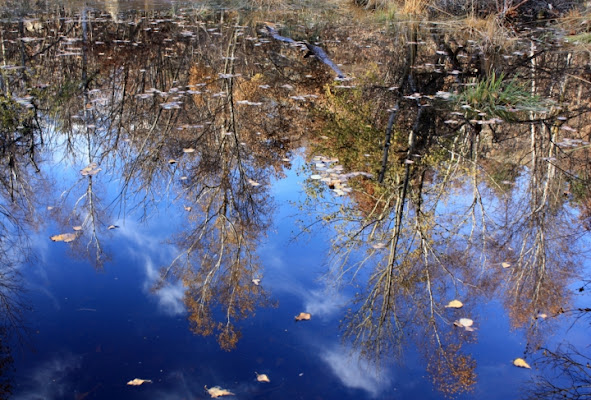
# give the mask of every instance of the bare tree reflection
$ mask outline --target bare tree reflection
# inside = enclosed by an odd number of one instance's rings
[[[546,348],[541,349],[541,355],[536,361],[536,367],[542,369],[533,380],[528,393],[524,398],[531,399],[583,399],[591,397],[591,358],[572,345],[565,344],[552,351]]]
[[[331,195],[344,195],[334,190],[338,177],[327,183],[328,190],[314,194],[329,203],[319,220],[332,226],[338,234],[332,242],[333,272],[339,280],[361,281],[363,286],[354,300],[344,325],[344,337],[373,359],[398,358],[409,337],[420,337],[416,342],[427,360],[428,370],[436,387],[449,396],[470,390],[476,382],[475,360],[462,350],[465,342],[477,339],[475,332],[465,332],[453,326],[451,312],[443,306],[452,298],[468,299],[472,304],[498,295],[505,304],[514,327],[525,327],[528,340],[527,352],[535,351],[548,336],[551,324],[541,325],[534,322],[544,314],[556,315],[572,301],[568,286],[580,273],[580,238],[586,232],[577,230],[578,218],[566,201],[567,182],[584,163],[572,164],[573,155],[564,153],[565,133],[576,130],[569,127],[561,130],[556,110],[549,105],[536,112],[513,109],[507,120],[521,120],[521,124],[496,127],[483,110],[454,112],[428,109],[437,97],[454,96],[450,92],[464,90],[453,81],[438,79],[439,75],[420,72],[429,55],[416,49],[417,33],[410,28],[407,52],[393,57],[392,72],[382,74],[385,83],[377,84],[374,75],[366,86],[346,92],[334,90],[327,106],[332,119],[324,133],[329,139],[318,143],[316,151],[330,159],[338,159],[346,171],[374,172],[383,185],[365,179],[351,183],[350,202],[330,204]],[[531,52],[532,64],[520,64],[527,71],[535,70],[531,91],[563,102],[572,82],[552,83],[546,67],[571,59],[570,55],[546,55],[542,52]],[[474,81],[473,70],[455,58],[439,65],[455,69],[457,77]],[[392,103],[388,119],[367,112],[386,108],[383,103]],[[475,75],[484,80],[491,71],[481,70]],[[581,103],[574,100],[571,108],[581,111]],[[457,46],[464,52],[470,53],[469,46]],[[387,132],[383,141],[377,141],[381,132]],[[435,45],[442,46],[441,38],[435,37]],[[458,54],[448,47],[445,54]],[[507,160],[508,148],[515,152]],[[378,88],[390,88],[380,95]],[[499,164],[508,170],[497,171]],[[460,114],[465,120],[453,119]],[[464,105],[465,111],[475,105]]]

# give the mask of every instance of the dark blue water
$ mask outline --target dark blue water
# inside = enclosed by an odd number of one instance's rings
[[[6,48],[2,79],[2,141],[0,271],[19,271],[20,321],[1,320],[11,330],[5,341],[14,362],[0,376],[12,383],[10,399],[191,399],[211,397],[207,389],[218,386],[240,399],[507,399],[551,397],[540,381],[571,385],[562,375],[564,364],[550,365],[553,352],[570,348],[569,358],[585,365],[588,348],[588,240],[583,203],[566,190],[575,186],[555,170],[518,166],[512,182],[492,185],[486,163],[473,174],[471,162],[456,165],[436,147],[426,149],[421,157],[434,156],[423,170],[419,162],[405,202],[399,246],[390,276],[395,282],[391,302],[379,316],[384,291],[375,291],[377,271],[387,264],[389,249],[373,249],[375,242],[389,242],[396,229],[394,199],[372,237],[366,232],[355,234],[381,194],[395,193],[410,163],[390,158],[390,183],[378,184],[373,176],[380,166],[383,143],[367,145],[361,132],[355,141],[338,142],[351,126],[366,127],[347,106],[373,101],[373,95],[339,103],[332,70],[265,36],[264,24],[245,12],[180,7],[176,2],[147,8],[126,2],[109,11],[96,4],[45,8],[27,15],[47,29],[25,24],[21,14],[2,20]],[[366,69],[366,61],[344,43],[333,49],[347,74]],[[340,192],[331,190],[343,182],[315,179],[341,161],[345,173],[357,173]],[[72,243],[52,242],[51,236],[73,232],[77,225],[83,226]],[[335,133],[331,111],[341,106],[345,122]],[[79,173],[92,160],[102,169],[89,176]],[[461,317],[474,320],[472,332],[454,325]],[[371,304],[368,325],[360,323],[362,304]],[[343,157],[323,164],[315,156],[327,154]],[[461,310],[444,307],[455,298],[465,303]],[[512,361],[524,357],[532,369],[517,368]],[[457,167],[460,172],[443,185],[444,175]],[[443,108],[432,120],[448,119],[449,109]],[[372,330],[382,322],[392,324],[378,335]],[[294,321],[301,312],[311,313],[311,320]],[[135,379],[149,380],[138,387],[127,384]],[[257,374],[266,374],[271,382],[257,382]],[[345,263],[338,264],[348,248],[353,248]],[[575,172],[582,176],[586,163],[580,162]],[[528,127],[520,145],[528,147]],[[373,153],[359,156],[356,146]],[[293,23],[294,35],[304,26]],[[320,44],[328,48],[340,40]]]

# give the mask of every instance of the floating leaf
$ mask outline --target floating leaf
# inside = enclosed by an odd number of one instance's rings
[[[257,376],[257,381],[261,382],[265,382],[270,383],[270,380],[266,374],[259,374],[255,372],[255,373]]]
[[[51,240],[55,242],[64,241],[62,242],[68,243],[73,241],[77,238],[77,234],[75,233],[65,233],[56,235],[50,237]]]
[[[195,152],[195,149],[193,148],[183,148],[183,152],[186,153],[191,153]]]
[[[457,300],[452,300],[444,307],[449,308],[459,308],[463,307],[463,303],[461,301]]]
[[[75,231],[80,231],[82,230],[82,226],[74,226],[71,228]]]
[[[120,227],[116,225],[115,225],[110,225],[106,228],[109,230],[116,229]]]
[[[190,212],[192,209],[192,207],[190,206],[184,206],[184,210],[188,212]]]
[[[467,331],[474,331],[474,328],[472,328],[473,322],[474,324],[473,320],[466,318],[462,318],[452,323],[456,326],[464,328]]]
[[[547,314],[543,313],[539,313],[537,316],[537,318],[546,319],[548,317]]]
[[[310,313],[302,312],[296,316],[295,319],[297,321],[309,320],[311,319],[311,315]]]
[[[260,183],[255,181],[251,179],[248,179],[247,181],[251,186],[255,187],[260,186]]]
[[[521,358],[517,358],[513,361],[513,365],[514,365],[521,368],[531,369],[530,365],[523,359]]]
[[[136,378],[132,380],[128,382],[127,381],[127,385],[134,386],[139,386],[145,383],[152,383],[152,380],[142,379]]]
[[[98,167],[97,163],[93,162],[94,163],[91,163],[87,166],[83,168],[80,172],[82,176],[92,176],[96,175],[100,170],[101,172],[101,168],[98,168]]]
[[[172,159],[171,159],[167,162],[171,165],[176,164],[177,162],[176,160]]]
[[[258,286],[259,284],[260,286],[261,279],[259,278],[255,278],[251,280],[253,281],[252,282],[253,284]]]
[[[218,386],[215,386],[209,389],[205,388],[208,392],[212,398],[215,398],[223,396],[234,395],[234,393],[230,392],[229,391]]]
[[[507,262],[502,262],[501,265],[503,268],[507,268],[511,267],[511,264]]]

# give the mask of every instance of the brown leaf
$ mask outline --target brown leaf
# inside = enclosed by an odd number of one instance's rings
[[[261,382],[265,382],[270,383],[270,380],[266,374],[259,374],[255,372],[255,373],[257,376],[257,381]]]
[[[101,168],[98,168],[98,164],[94,162],[92,163],[80,170],[81,175],[86,176],[92,176],[96,175],[100,170],[101,172]]]
[[[218,386],[215,386],[209,389],[205,388],[213,399],[218,397],[230,395],[234,395],[234,393],[230,392],[229,391]]]
[[[77,234],[75,233],[65,233],[56,235],[50,237],[51,240],[55,242],[64,241],[62,242],[68,243],[73,241],[77,238]]]
[[[151,380],[135,378],[136,379],[130,380],[132,381],[127,382],[127,385],[134,386],[139,386],[145,383],[152,383],[152,381]]]
[[[473,322],[474,321],[468,318],[461,318],[453,323],[455,326],[465,328],[466,331],[470,331],[470,332],[474,331],[474,328],[472,328]]]
[[[251,186],[255,187],[260,186],[260,183],[255,181],[251,179],[248,179],[247,181]]]
[[[531,369],[530,365],[523,359],[521,358],[516,358],[513,362],[514,365],[521,368]]]
[[[311,315],[310,313],[302,312],[296,316],[295,319],[297,321],[309,320],[311,319]]]
[[[463,303],[461,301],[457,300],[452,300],[444,307],[449,308],[459,308],[463,307]]]

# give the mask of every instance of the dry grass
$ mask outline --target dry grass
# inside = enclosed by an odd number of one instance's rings
[[[484,18],[481,18],[473,16],[469,16],[464,19],[459,21],[460,25],[463,25],[465,31],[477,42],[482,46],[483,50],[493,50],[508,49],[513,46],[516,38],[501,22],[495,15],[490,15]]]

